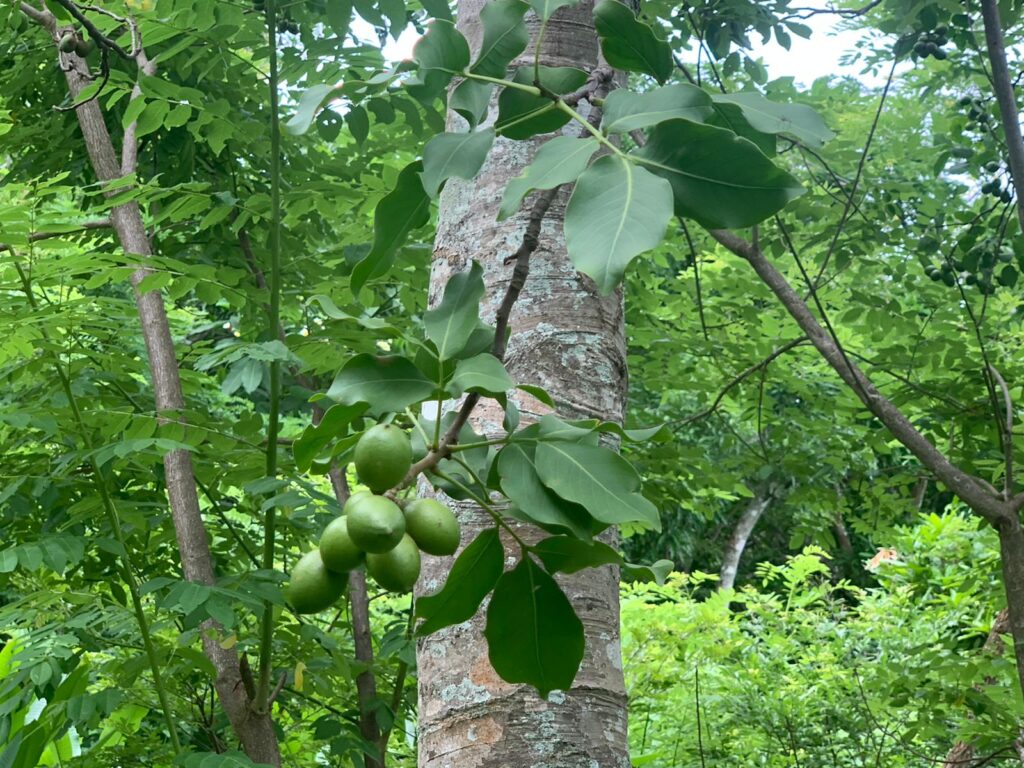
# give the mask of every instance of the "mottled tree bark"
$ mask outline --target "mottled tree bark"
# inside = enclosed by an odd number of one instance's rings
[[[533,689],[502,683],[488,662],[482,613],[469,622],[442,631],[420,642],[418,650],[420,721],[420,768],[595,768],[623,768],[628,765],[626,699],[620,654],[617,569],[603,567],[559,580],[586,627],[587,653],[573,688],[542,701]],[[600,297],[591,281],[577,273],[567,258],[561,230],[568,189],[555,198],[546,218],[526,286],[512,314],[506,364],[515,379],[545,387],[558,402],[560,414],[620,421],[624,411],[626,377],[622,295]],[[487,293],[481,310],[485,320],[492,321],[514,267],[502,262],[520,246],[530,205],[529,199],[520,214],[500,223],[495,220],[506,182],[523,169],[543,139],[532,142],[512,142],[499,139],[475,182],[449,181],[442,195],[431,281],[431,303],[436,303],[450,275],[466,270],[474,258],[482,265]],[[543,64],[592,70],[597,64],[599,51],[592,20],[592,1],[559,10],[549,24],[544,37]],[[459,5],[459,28],[477,50],[482,36],[478,15],[484,0],[464,0]],[[493,401],[482,401],[472,419],[477,432],[501,435],[501,411]],[[430,594],[443,583],[452,558],[426,558],[419,589]],[[463,526],[464,545],[491,521],[467,504],[454,504]],[[525,421],[540,416],[544,406],[525,395],[517,400]],[[518,64],[532,63],[532,45]]]
[[[754,528],[762,515],[771,504],[772,498],[771,493],[764,491],[759,491],[747,503],[736,523],[731,536],[725,547],[720,572],[719,589],[728,589],[734,586],[739,564],[747,542]]]

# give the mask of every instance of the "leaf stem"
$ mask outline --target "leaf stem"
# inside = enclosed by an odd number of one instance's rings
[[[589,133],[613,153],[623,158],[626,158],[626,154],[602,134],[600,130],[593,125],[577,111],[560,99],[556,103],[556,108],[568,115],[577,122]]]
[[[277,0],[266,0],[266,15],[269,51],[270,166],[271,203],[270,262],[270,296],[268,314],[269,337],[276,338],[280,324],[281,278],[281,137],[279,117],[279,73],[276,44]],[[272,671],[273,625],[273,603],[266,601],[263,612],[259,653],[259,678],[254,706],[256,712],[264,713],[269,704]],[[266,476],[273,479],[277,474],[278,435],[280,426],[281,362],[276,360],[270,363],[269,409],[266,458]],[[265,570],[273,570],[276,526],[276,506],[270,505],[265,512],[262,566]]]
[[[540,88],[499,78],[495,78],[477,74],[468,71],[464,71],[458,74],[465,78],[494,84],[513,89],[522,91],[538,97],[545,95]]]
[[[528,545],[505,520],[501,516],[493,507],[490,502],[483,499],[471,489],[453,477],[448,475],[435,467],[431,470],[432,472],[461,490],[490,515],[497,525],[505,529],[525,552],[529,549]]]

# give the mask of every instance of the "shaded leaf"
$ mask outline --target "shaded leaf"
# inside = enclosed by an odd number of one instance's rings
[[[541,146],[533,160],[520,175],[509,181],[505,191],[497,219],[502,220],[515,213],[524,197],[530,192],[536,189],[551,189],[565,183],[573,182],[586,168],[591,156],[595,153],[601,144],[594,138],[584,139],[562,136],[558,136],[546,142]]]
[[[531,551],[538,556],[550,573],[573,573],[587,568],[610,564],[618,564],[622,562],[622,557],[616,550],[600,541],[587,542],[571,536],[554,536],[541,541],[531,547]]]
[[[445,181],[452,177],[470,180],[477,174],[485,161],[494,139],[495,134],[493,128],[467,133],[444,133],[436,136],[429,141],[423,151],[423,171],[421,175],[424,189],[430,197],[436,197]]]
[[[543,486],[539,476],[532,447],[512,442],[501,450],[498,455],[496,465],[502,491],[520,510],[528,521],[547,526],[557,526],[572,533],[579,538],[589,538],[590,532],[589,516],[584,508],[560,498]]]
[[[474,357],[459,361],[451,380],[451,386],[459,393],[468,391],[491,395],[502,395],[514,386],[514,382],[507,372],[503,364],[495,357],[487,352]]]
[[[336,376],[326,396],[344,404],[367,403],[373,413],[400,412],[406,407],[433,394],[434,386],[407,358],[396,356],[375,356],[368,354],[361,354],[349,360]]]
[[[286,130],[290,133],[298,135],[304,134],[310,127],[320,107],[335,90],[335,86],[323,84],[319,84],[310,87],[305,90],[300,98],[294,115],[285,125]]]
[[[478,263],[474,262],[469,270],[452,276],[445,287],[441,301],[437,307],[424,313],[424,325],[427,338],[435,344],[440,361],[452,358],[462,350],[479,326],[479,303],[485,292],[482,276],[482,269]]]
[[[453,564],[443,588],[438,593],[418,598],[416,602],[416,616],[425,620],[417,627],[416,633],[420,636],[428,635],[443,628],[469,620],[476,612],[483,600],[497,582],[504,569],[504,550],[497,528],[489,528],[480,533],[460,554]]]
[[[700,123],[713,114],[711,97],[700,88],[687,84],[673,84],[637,94],[625,88],[613,90],[605,99],[602,125],[608,133],[626,133],[633,130],[645,128],[670,119],[687,119]]]
[[[535,96],[521,90],[506,88],[501,93],[498,100],[499,114],[494,128],[498,133],[511,139],[525,139],[538,134],[553,132],[566,124],[572,117],[557,109],[550,98]],[[571,93],[587,82],[588,74],[582,70],[569,67],[548,67],[540,66],[540,81],[547,90],[557,94]],[[514,82],[532,85],[534,80],[533,67],[521,67],[511,77]]]
[[[786,136],[794,139],[812,148],[820,148],[835,135],[827,126],[821,116],[810,107],[800,104],[784,104],[771,101],[757,92],[741,92],[729,94],[717,94],[711,97],[715,102],[735,104],[741,109],[745,118],[754,129],[766,133]]]
[[[594,19],[604,57],[613,68],[649,74],[661,83],[665,82],[672,73],[673,65],[671,48],[667,42],[658,38],[649,26],[637,20],[633,12],[627,5],[616,0],[601,0],[594,10]]]
[[[489,0],[480,11],[480,18],[483,28],[483,38],[479,54],[470,71],[476,74],[498,78],[505,78],[509,62],[524,51],[529,40],[529,36],[523,17],[529,6],[521,0]]]

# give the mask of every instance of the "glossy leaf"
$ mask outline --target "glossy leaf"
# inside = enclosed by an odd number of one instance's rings
[[[419,66],[418,75],[407,82],[407,87],[416,98],[431,99],[442,94],[454,75],[463,71],[470,65],[470,49],[466,40],[451,21],[444,19],[436,19],[430,25],[425,35],[418,41],[413,50],[413,59]]]
[[[526,520],[545,526],[554,526],[569,531],[579,538],[589,538],[590,532],[589,516],[584,508],[560,498],[545,487],[540,480],[534,458],[534,450],[532,446],[514,443],[502,449],[498,455],[496,465],[502,491],[519,508]]]
[[[353,358],[339,371],[327,393],[328,397],[345,404],[367,403],[373,413],[401,411],[406,407],[427,397],[434,392],[434,385],[407,358],[396,356],[375,356],[368,354],[362,354]]]
[[[483,271],[478,263],[474,262],[469,271],[456,274],[451,277],[446,285],[441,301],[437,307],[424,313],[424,325],[427,338],[434,343],[440,360],[447,360],[458,354],[465,346],[479,326],[479,303],[484,294]]]
[[[752,144],[723,129],[681,120],[673,120],[658,125],[652,132],[648,144],[636,154],[646,168],[668,180],[672,187],[677,215],[689,217],[710,228],[726,228],[750,226],[772,215],[804,191],[790,174],[777,167]]]
[[[605,59],[613,68],[652,75],[659,83],[664,83],[673,72],[672,50],[668,43],[658,38],[649,26],[637,20],[629,6],[616,0],[600,0],[594,10],[594,20]]]
[[[435,594],[419,597],[416,602],[416,616],[425,620],[417,626],[416,635],[424,636],[453,625],[469,620],[476,612],[485,597],[494,587],[503,571],[505,553],[497,528],[488,528],[479,534],[456,558],[441,590]]]
[[[467,133],[443,133],[430,140],[424,148],[422,180],[425,191],[431,197],[436,197],[445,181],[453,177],[469,180],[477,174],[485,161],[494,139],[495,134],[493,128]]]
[[[640,479],[628,462],[612,450],[597,446],[559,441],[539,443],[536,450],[536,467],[540,478],[545,486],[560,496],[583,506],[595,519],[608,524],[641,523],[660,531],[660,522],[657,509],[639,493]]]
[[[358,403],[350,405],[336,404],[327,409],[319,424],[306,427],[301,436],[295,440],[292,447],[296,466],[299,470],[304,472],[309,470],[315,458],[336,438],[345,434],[349,424],[366,410],[366,403]]]
[[[533,160],[524,170],[522,174],[512,179],[507,185],[497,219],[502,220],[513,214],[519,207],[523,198],[532,191],[538,189],[550,189],[566,183],[573,182],[586,168],[592,155],[601,146],[595,138],[585,139],[562,136],[558,136],[546,142],[541,146]]]
[[[352,290],[357,293],[367,281],[384,275],[394,262],[395,255],[410,233],[428,223],[430,214],[430,198],[424,190],[420,175],[424,166],[419,160],[406,166],[400,173],[393,190],[378,202],[374,214],[374,243],[368,255],[354,267],[351,280]]]
[[[621,573],[623,580],[644,582],[651,581],[662,585],[675,566],[671,560],[661,559],[649,565],[626,563],[622,564]]]
[[[532,684],[544,698],[553,690],[570,689],[583,657],[584,645],[583,626],[571,604],[554,579],[528,557],[524,557],[517,566],[499,579],[487,611],[485,631],[491,665],[506,682]]]
[[[670,119],[685,119],[700,123],[713,114],[711,97],[700,88],[687,84],[673,84],[640,93],[636,93],[624,88],[612,91],[605,100],[602,126],[609,133],[626,133],[633,130],[645,128]]]
[[[565,238],[570,257],[577,268],[594,280],[602,294],[610,293],[620,283],[630,259],[660,244],[672,214],[672,189],[667,182],[624,158],[606,155],[599,159],[579,177],[566,210],[565,221]]]
[[[777,154],[777,148],[778,140],[776,135],[762,132],[753,128],[745,117],[742,109],[736,104],[721,102],[713,102],[714,114],[706,120],[706,124],[728,129],[740,137],[748,140],[755,144],[767,157],[772,158]]]
[[[531,551],[538,556],[550,573],[574,573],[584,569],[604,565],[622,563],[622,557],[615,549],[600,541],[587,542],[571,536],[556,536],[544,539],[531,547]]]
[[[451,380],[451,386],[456,393],[467,392],[476,392],[489,395],[502,395],[516,385],[507,372],[503,364],[495,357],[489,353],[484,353],[458,362]]]
[[[529,34],[522,17],[530,6],[521,0],[489,0],[480,11],[480,19],[483,29],[483,38],[479,54],[470,71],[475,74],[504,79],[510,62],[517,56],[524,51],[529,40]]]
[[[800,104],[784,104],[771,101],[757,92],[741,92],[729,94],[715,94],[712,98],[716,103],[735,104],[740,108],[745,118],[753,128],[764,133],[775,134],[790,137],[814,149],[819,149],[835,135],[827,126],[821,116],[810,107]]]
[[[466,79],[461,82],[453,91],[449,100],[449,108],[456,112],[466,120],[470,130],[474,130],[487,114],[491,96],[494,86],[490,83]]]
[[[499,134],[512,139],[525,139],[535,135],[556,131],[567,123],[572,117],[557,109],[550,98],[532,95],[526,92],[506,87],[500,95],[498,102],[499,112],[495,127]],[[582,70],[569,67],[550,67],[540,66],[540,81],[544,87],[553,93],[564,94],[573,92],[586,83],[588,74]],[[532,85],[534,80],[533,67],[524,67],[517,70],[511,79],[515,82]]]

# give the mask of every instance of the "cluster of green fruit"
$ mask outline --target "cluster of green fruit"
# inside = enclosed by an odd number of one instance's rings
[[[966,110],[968,121],[976,123],[987,123],[990,119],[987,103],[979,99],[969,96],[965,96],[958,100],[958,106]]]
[[[919,35],[918,39],[914,46],[913,50],[916,55],[922,58],[926,58],[931,56],[939,60],[943,60],[947,58],[948,54],[943,48],[949,41],[947,36],[948,32],[948,27],[944,25],[935,28],[934,30],[923,32]]]
[[[59,41],[59,47],[62,52],[67,53],[75,53],[79,56],[84,58],[92,51],[93,47],[92,41],[81,37],[71,30],[67,30],[61,37]]]
[[[322,533],[318,548],[305,554],[292,569],[287,594],[288,601],[298,613],[316,613],[331,606],[344,592],[349,572],[363,566],[380,586],[391,591],[406,592],[412,589],[420,574],[421,562],[420,551],[434,555],[452,555],[459,546],[460,527],[452,511],[433,499],[415,499],[402,508],[381,494],[403,482],[411,466],[412,453],[408,436],[395,425],[374,425],[365,432],[356,445],[354,463],[359,480],[371,489],[353,494],[346,503],[341,516],[332,521]]]

